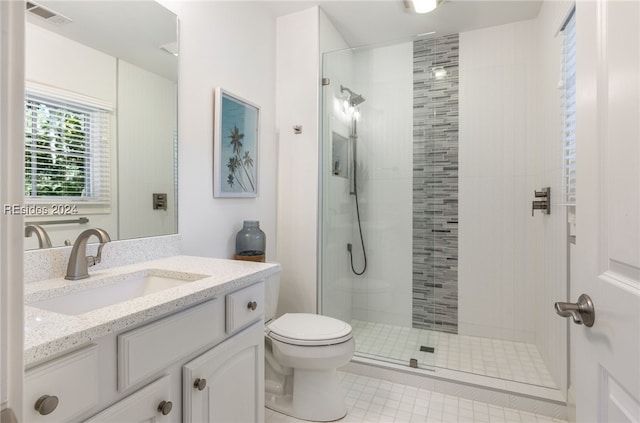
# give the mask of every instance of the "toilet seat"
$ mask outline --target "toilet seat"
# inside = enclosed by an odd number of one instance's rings
[[[304,346],[320,346],[333,345],[345,342],[352,338],[352,329],[350,325],[345,322],[326,316],[304,313],[287,313],[274,321],[267,326],[268,330],[268,336],[278,341],[293,345]]]

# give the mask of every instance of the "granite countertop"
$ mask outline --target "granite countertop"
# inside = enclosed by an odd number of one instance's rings
[[[103,337],[155,318],[175,312],[202,301],[223,295],[229,292],[256,282],[280,271],[280,265],[273,263],[261,263],[186,256],[176,256],[93,272],[89,268],[90,278],[78,281],[70,281],[60,278],[25,284],[24,363],[28,366]],[[117,282],[119,275],[152,269],[161,275],[163,271],[172,277],[183,275],[187,278],[197,274],[200,279],[154,293],[77,315],[65,315],[37,308],[29,305],[36,302]]]

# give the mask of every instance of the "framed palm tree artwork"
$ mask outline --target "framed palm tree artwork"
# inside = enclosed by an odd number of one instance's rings
[[[259,131],[259,106],[217,87],[215,94],[214,111],[214,197],[258,197],[258,153]]]

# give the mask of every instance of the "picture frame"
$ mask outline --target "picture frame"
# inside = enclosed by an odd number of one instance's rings
[[[260,107],[249,101],[220,88],[216,88],[214,102],[214,160],[213,171],[214,197],[225,198],[225,197],[254,198],[258,196],[259,135],[260,117]]]

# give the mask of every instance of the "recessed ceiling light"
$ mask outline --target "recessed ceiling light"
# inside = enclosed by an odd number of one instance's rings
[[[438,4],[438,0],[412,0],[413,7],[415,12],[421,14],[427,13],[432,11],[436,8]]]

